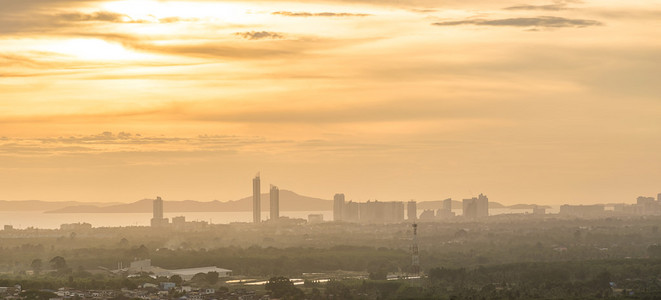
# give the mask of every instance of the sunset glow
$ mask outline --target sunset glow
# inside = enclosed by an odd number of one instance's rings
[[[230,200],[249,194],[248,180],[257,171],[287,189],[325,199],[340,191],[357,200],[433,200],[474,196],[483,192],[499,203],[596,203],[632,201],[637,195],[658,192],[661,175],[661,39],[661,1],[390,1],[348,0],[307,2],[267,1],[140,1],[0,0],[0,200],[130,201],[157,194],[169,199]]]

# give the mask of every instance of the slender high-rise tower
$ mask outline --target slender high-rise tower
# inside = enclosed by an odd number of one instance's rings
[[[339,193],[334,195],[333,216],[333,220],[336,221],[340,221],[344,219],[343,217],[343,213],[345,202],[345,198],[344,194]]]
[[[163,201],[161,197],[157,197],[156,200],[153,201],[153,218],[156,219],[163,219]]]
[[[151,225],[152,227],[156,227],[161,226],[167,224],[168,220],[163,218],[163,201],[161,197],[157,197],[153,202],[153,217],[151,220]]]
[[[412,224],[413,230],[413,238],[411,247],[412,257],[412,273],[417,275],[420,271],[419,256],[418,246],[417,235],[417,225],[418,224],[414,223]]]
[[[253,222],[258,224],[261,220],[261,201],[260,180],[260,175],[258,172],[256,176],[253,180]]]
[[[270,220],[273,221],[277,221],[279,218],[279,189],[277,186],[271,185],[270,188]]]

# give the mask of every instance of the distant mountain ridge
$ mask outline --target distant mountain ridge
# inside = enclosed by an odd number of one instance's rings
[[[252,211],[252,195],[238,200],[223,202],[217,200],[213,201],[205,202],[191,200],[175,201],[170,201],[164,200],[163,208],[165,212],[227,212]],[[80,205],[67,207],[46,211],[46,213],[148,213],[152,212],[153,206],[153,199],[143,199],[132,203],[122,204],[100,207],[92,205]],[[332,200],[323,199],[305,196],[300,195],[288,190],[280,190],[280,211],[325,211],[332,210]],[[261,193],[261,207],[262,211],[268,211],[270,207],[269,193]]]
[[[0,211],[42,211],[60,209],[65,207],[74,206],[91,206],[102,207],[115,205],[122,204],[118,202],[86,202],[70,201],[56,202],[52,201],[32,200],[18,200],[14,201],[6,200],[0,200]]]
[[[121,203],[115,202],[109,203],[68,201],[64,202],[53,202],[36,200],[16,201],[0,200],[0,211],[45,211],[45,213],[151,213],[153,208],[153,199],[144,199],[131,203]],[[164,212],[236,212],[252,210],[252,195],[233,201],[196,201],[192,200],[174,201],[164,201]],[[280,190],[280,211],[331,211],[333,204],[332,200],[300,195],[288,190]],[[489,202],[490,209],[499,209],[503,208],[516,209],[532,209],[536,204],[519,204],[508,206],[503,205],[497,202]],[[429,209],[437,210],[442,207],[442,199],[433,201],[422,201],[417,203],[418,210]],[[264,192],[261,196],[261,205],[262,211],[268,211],[270,207],[269,194]],[[462,201],[452,200],[452,209],[461,209]],[[548,206],[540,206],[548,208]]]

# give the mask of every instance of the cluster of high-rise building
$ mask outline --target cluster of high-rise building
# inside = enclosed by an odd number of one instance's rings
[[[606,205],[602,204],[588,205],[561,205],[559,213],[561,215],[583,217],[599,217],[605,214],[624,215],[661,215],[661,192],[656,197],[640,196],[636,198],[636,204],[616,204]],[[607,210],[606,207],[612,207],[612,210]]]
[[[630,214],[643,215],[656,215],[661,214],[661,193],[658,193],[656,199],[654,197],[642,196],[637,197],[636,204],[628,205],[624,204],[614,205],[612,210],[616,213]]]
[[[447,199],[442,202],[442,208],[437,210],[435,214],[433,210],[426,210],[418,217],[417,204],[413,199],[405,204],[401,201],[386,202],[378,201],[356,202],[351,201],[346,202],[344,194],[339,193],[334,195],[333,202],[333,220],[358,223],[397,223],[405,221],[405,207],[406,209],[406,219],[413,224],[419,219],[423,220],[452,218],[456,215],[452,211],[452,199]],[[463,200],[463,216],[472,219],[489,216],[488,198],[481,193],[479,196]],[[253,179],[252,211],[253,215],[253,223],[261,223],[261,181],[260,174],[258,173]],[[153,217],[151,221],[151,227],[157,227],[169,225],[169,220],[163,216],[163,200],[158,196],[153,202]],[[269,193],[270,215],[270,220],[276,220],[280,219],[279,188],[274,185],[270,185]],[[178,217],[172,221],[180,227],[186,223],[184,217]],[[311,215],[310,220],[314,222],[323,222],[323,216]]]
[[[354,202],[350,201],[346,203],[344,194],[335,194],[333,204],[333,219],[337,221],[341,221],[367,223],[388,223],[404,221],[404,202],[388,202],[370,201],[362,203]],[[414,223],[418,220],[426,221],[451,218],[456,215],[452,210],[452,199],[446,199],[442,201],[442,207],[436,211],[430,209],[424,211],[418,216],[417,201],[411,200],[406,203],[406,219],[410,222]],[[463,200],[463,216],[472,219],[486,217],[489,215],[489,205],[487,196],[480,194],[479,196]]]
[[[488,197],[482,194],[477,197],[473,197],[468,199],[463,199],[462,204],[463,218],[474,219],[481,218],[489,216],[489,206]],[[442,201],[441,202],[441,208],[435,211],[432,209],[426,209],[417,217],[422,221],[445,220],[455,217],[455,212],[452,211],[453,206],[451,197]],[[411,210],[407,214],[412,215]]]
[[[171,224],[169,219],[164,217],[164,202],[161,197],[157,197],[153,202],[153,217],[151,220],[151,227],[168,227],[173,228],[179,230],[199,230],[205,228],[209,223],[205,221],[199,221],[187,222],[184,216],[173,217]]]
[[[452,210],[452,199],[448,198],[441,202],[441,208],[435,211],[432,209],[426,209],[420,214],[419,219],[423,221],[443,220],[448,219],[455,217],[455,214]]]
[[[477,197],[475,197],[468,199],[463,199],[463,216],[467,218],[475,219],[476,218],[487,217],[489,214],[488,199],[485,195],[481,194]]]
[[[346,202],[344,194],[338,194],[334,195],[333,210],[334,221],[342,221],[358,223],[396,223],[404,221],[404,202],[390,202],[370,201],[361,203],[352,201]]]
[[[591,205],[571,205],[565,204],[560,207],[559,215],[582,217],[596,217],[604,214],[605,210],[605,205],[601,204]]]
[[[260,174],[258,173],[253,179],[253,223],[261,223],[261,185]],[[270,184],[269,196],[270,212],[270,220],[274,221],[279,219],[279,187]]]

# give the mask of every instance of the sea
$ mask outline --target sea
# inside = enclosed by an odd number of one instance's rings
[[[88,223],[95,227],[117,227],[140,226],[149,226],[152,215],[151,213],[48,213],[37,211],[0,211],[0,227],[3,225],[10,225],[16,229],[36,228],[45,229],[59,229],[61,224],[80,223]],[[248,211],[240,212],[196,212],[164,213],[164,217],[169,218],[180,216],[184,216],[187,221],[205,221],[211,224],[227,224],[235,222],[252,222],[252,212]],[[291,218],[307,219],[309,214],[322,214],[324,220],[328,221],[332,220],[332,211],[283,211],[279,215]],[[514,209],[505,208],[501,209],[490,209],[490,215],[511,214],[523,214],[533,212],[529,209]],[[547,213],[557,213],[560,207],[552,207],[551,209],[547,209]],[[453,209],[456,215],[462,215],[461,209]],[[269,218],[267,211],[261,213],[263,219]],[[422,214],[422,210],[418,210],[418,215]]]

